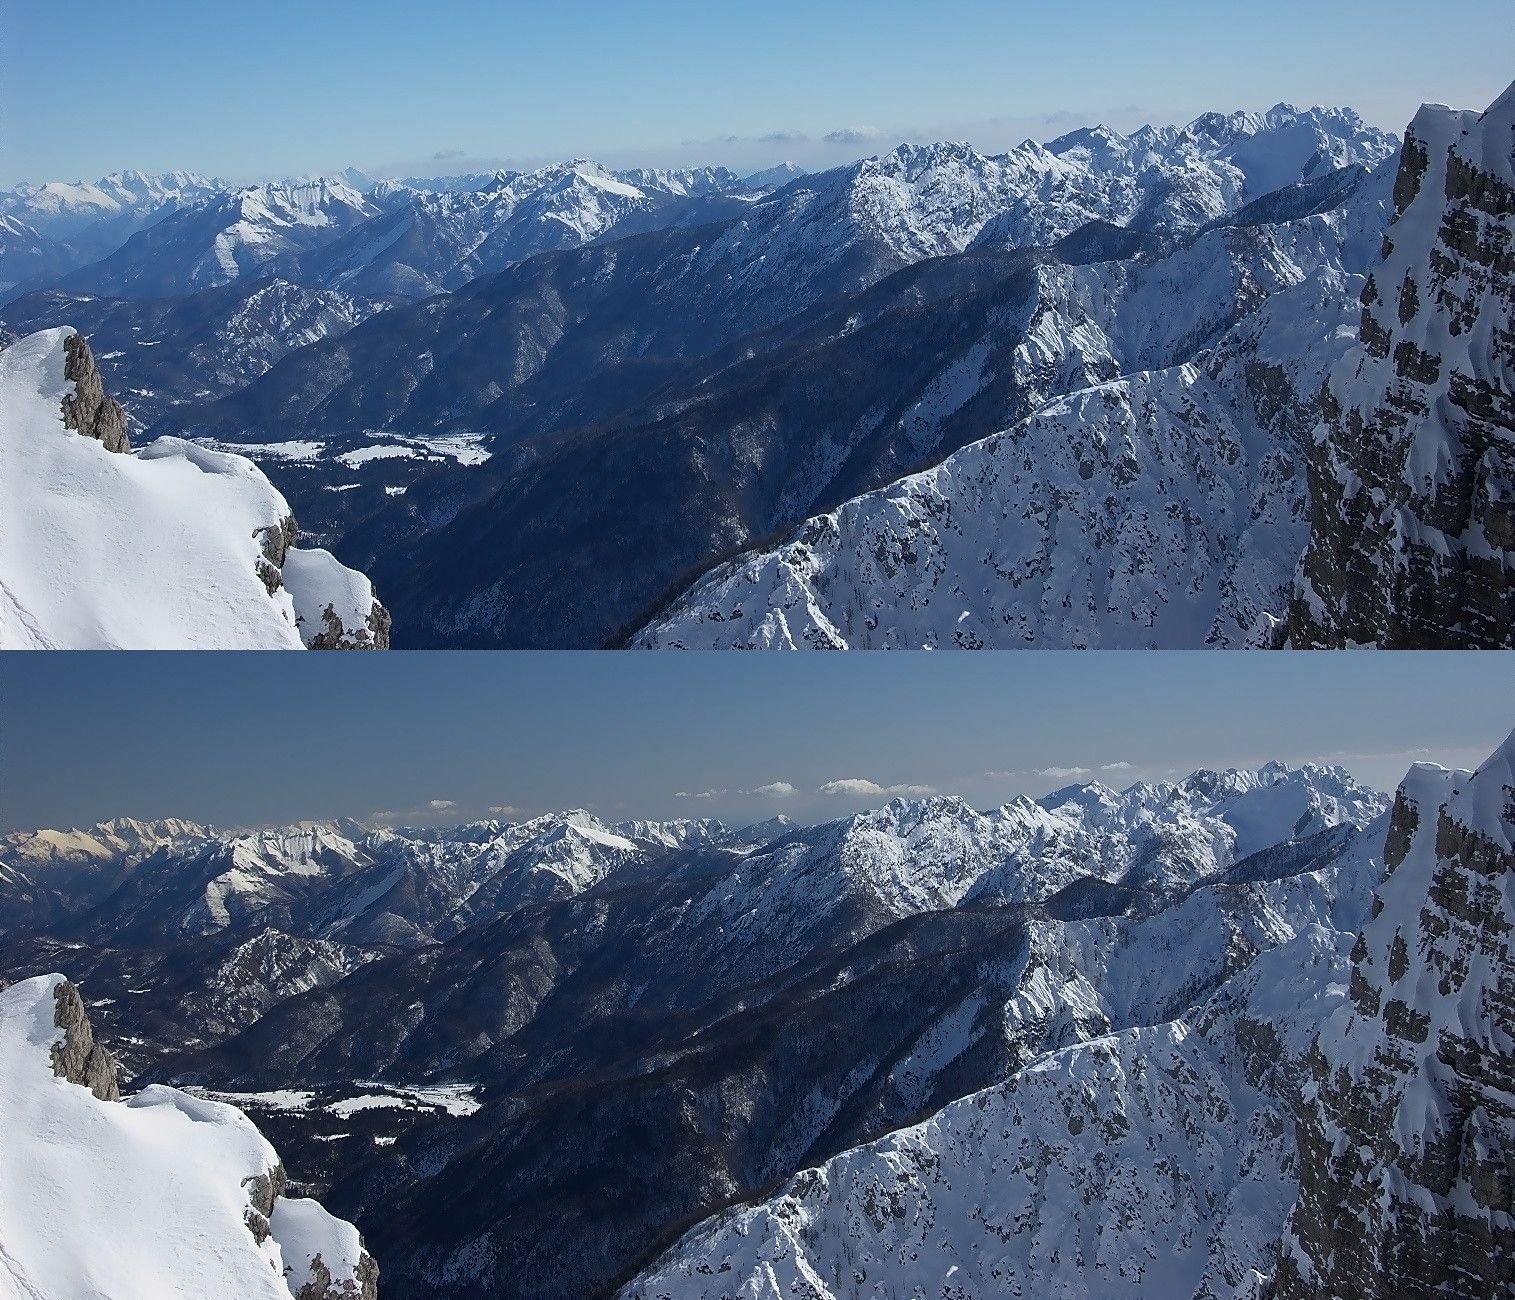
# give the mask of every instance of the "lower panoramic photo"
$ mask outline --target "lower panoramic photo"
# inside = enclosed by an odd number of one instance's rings
[[[4,663],[0,833],[0,1297],[24,1300],[422,1300],[649,1300],[1056,1297],[1490,1297],[1515,1287],[1515,736],[1515,669],[1505,655],[867,657],[557,656],[12,656]]]

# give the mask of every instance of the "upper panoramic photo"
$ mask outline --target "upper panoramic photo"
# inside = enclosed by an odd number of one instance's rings
[[[1515,645],[1515,28],[1507,0],[1281,0],[1265,5],[778,0],[757,10],[676,0],[527,8],[469,0],[351,5],[272,0],[228,14],[183,0],[114,5],[10,6],[0,66],[0,648],[1494,648]]]

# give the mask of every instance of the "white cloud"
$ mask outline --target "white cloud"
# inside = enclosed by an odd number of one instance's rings
[[[1057,780],[1084,777],[1092,774],[1092,769],[1078,766],[1050,766],[1036,771],[1036,775]]]
[[[727,790],[709,790],[700,792],[677,791],[674,798],[686,799],[709,800],[721,797],[726,794]]]
[[[508,805],[494,805],[487,808],[490,813],[497,816],[512,816],[520,814],[522,810],[516,806]]]
[[[888,134],[878,128],[866,126],[855,126],[834,130],[826,133],[823,138],[826,143],[850,145],[871,143],[886,139]]]
[[[455,800],[445,799],[433,799],[429,801],[429,807],[435,811],[441,811],[453,809],[456,805]]]
[[[1101,765],[1099,770],[1103,772],[1112,772],[1133,770],[1134,765],[1128,762],[1121,761]]]
[[[820,786],[818,792],[823,795],[852,797],[905,796],[914,797],[935,795],[935,788],[927,785],[903,784],[884,786],[870,780],[857,778],[844,778],[827,782]]]
[[[759,786],[747,793],[764,796],[782,797],[786,798],[792,796],[797,792],[795,786],[786,781],[777,781]]]

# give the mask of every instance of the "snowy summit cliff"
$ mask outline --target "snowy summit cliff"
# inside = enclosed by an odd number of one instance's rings
[[[328,551],[294,547],[297,529],[286,501],[251,461],[170,437],[132,453],[121,407],[104,393],[88,344],[70,327],[30,334],[0,354],[0,648],[75,649],[106,648],[387,648],[389,618],[366,577],[340,564]]]

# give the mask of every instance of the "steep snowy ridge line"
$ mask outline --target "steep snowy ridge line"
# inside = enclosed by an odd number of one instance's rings
[[[1302,1300],[1348,1291],[1367,1300],[1425,1300],[1429,1297],[1500,1295],[1515,1286],[1515,962],[1515,739],[1514,734],[1472,775],[1421,764],[1398,792],[1387,850],[1388,878],[1353,949],[1348,1001],[1324,1024],[1312,1054],[1298,1132],[1303,1178],[1280,1250],[1277,1297]]]
[[[0,1240],[5,1244],[0,1294],[26,1300],[67,1300],[82,1295],[109,1295],[115,1300],[159,1300],[170,1295],[209,1300],[246,1300],[257,1297],[309,1300],[375,1300],[378,1272],[353,1226],[329,1215],[316,1201],[284,1197],[285,1175],[276,1153],[245,1115],[234,1108],[157,1085],[120,1100],[112,1055],[94,1040],[78,991],[57,974],[30,978],[0,991]]]
[[[131,453],[122,408],[104,394],[90,349],[70,327],[35,333],[0,350],[0,506],[7,523],[0,537],[0,646],[7,648],[382,648],[388,645],[389,618],[366,577],[342,566],[327,551],[295,548],[296,527],[287,503],[251,461],[175,439],[162,439]]]

